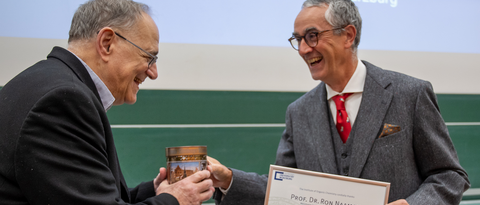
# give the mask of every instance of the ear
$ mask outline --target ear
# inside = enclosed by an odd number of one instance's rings
[[[112,29],[108,27],[104,27],[98,32],[96,40],[96,49],[98,54],[99,54],[103,61],[108,62],[113,51],[114,44],[115,38],[116,37],[115,33]]]
[[[351,47],[353,44],[356,37],[357,32],[356,28],[352,25],[349,25],[344,28],[346,34],[346,38],[345,45],[344,45],[346,49]]]

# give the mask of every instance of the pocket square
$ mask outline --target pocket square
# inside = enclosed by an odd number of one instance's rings
[[[378,138],[381,138],[386,136],[392,134],[399,132],[401,129],[401,127],[397,125],[394,125],[385,123],[383,127],[383,129],[381,133]]]

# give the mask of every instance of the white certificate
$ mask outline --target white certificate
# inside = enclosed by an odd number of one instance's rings
[[[298,169],[279,166],[274,165],[270,165],[269,177],[268,182],[267,191],[264,205],[383,205],[387,204],[389,191],[390,187],[390,183],[336,175]]]

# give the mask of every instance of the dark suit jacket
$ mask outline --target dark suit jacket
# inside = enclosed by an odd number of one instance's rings
[[[127,187],[120,168],[109,122],[96,88],[85,67],[73,54],[63,48],[55,47],[45,60],[41,61],[24,71],[14,78],[0,90],[0,204],[61,204],[125,204],[129,203],[150,204],[179,204],[172,195],[166,194],[155,196],[153,182],[143,183],[131,191]]]
[[[399,199],[406,199],[410,205],[422,205],[459,204],[463,193],[470,185],[465,171],[460,165],[446,126],[440,114],[435,95],[430,83],[395,72],[383,70],[365,61],[367,73],[362,100],[356,120],[349,138],[352,142],[352,151],[348,176],[383,181],[391,183],[389,202]],[[339,137],[338,133],[332,133],[333,119],[330,112],[326,98],[325,83],[321,84],[288,106],[286,117],[286,128],[279,144],[276,161],[278,165],[335,174],[339,174],[334,147],[333,137]],[[233,184],[221,204],[263,204],[266,188],[267,176],[260,176],[254,173],[247,173],[233,169]],[[378,139],[385,123],[401,126],[401,131]],[[222,194],[217,190],[214,197],[218,203]]]

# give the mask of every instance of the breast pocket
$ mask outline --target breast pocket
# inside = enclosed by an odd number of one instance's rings
[[[385,136],[376,139],[373,146],[375,146],[372,148],[381,148],[385,147],[386,148],[390,147],[391,148],[395,147],[395,145],[399,145],[403,142],[404,142],[406,136],[405,135],[405,130],[401,130],[401,131]]]
[[[399,163],[402,159],[403,155],[402,148],[405,144],[406,132],[402,130],[396,133],[376,139],[369,154],[367,161],[362,172],[362,177],[376,180],[385,181],[390,181],[400,175],[402,174],[397,171],[401,170]]]

